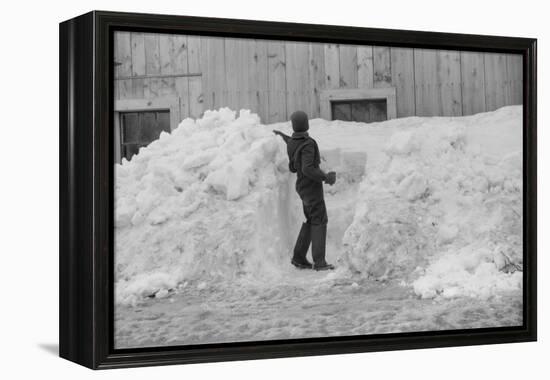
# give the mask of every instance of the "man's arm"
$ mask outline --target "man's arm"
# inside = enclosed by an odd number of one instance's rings
[[[288,141],[291,137],[287,135],[282,132],[277,130],[273,130],[273,133],[282,137],[285,143],[288,143]]]
[[[327,177],[325,173],[319,168],[315,166],[314,158],[315,156],[315,149],[314,144],[308,142],[303,148],[301,152],[301,169],[304,175],[312,180],[317,182],[321,182],[325,181]]]

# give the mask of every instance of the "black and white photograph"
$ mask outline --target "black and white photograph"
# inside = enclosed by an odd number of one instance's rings
[[[523,230],[523,55],[509,53],[230,37],[118,30],[113,35],[114,217],[114,348],[123,349],[230,343],[522,326],[524,313]]]
[[[550,191],[550,133],[548,116],[550,31],[543,2],[404,0],[381,2],[290,0],[265,1],[93,0],[43,2],[33,0],[5,3],[1,26],[3,87],[2,206],[2,379],[108,379],[339,380],[344,377],[384,380],[512,380],[544,378],[550,346],[548,319],[550,260],[544,255],[550,248],[550,204],[544,195]]]

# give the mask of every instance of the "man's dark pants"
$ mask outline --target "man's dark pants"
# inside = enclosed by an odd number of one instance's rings
[[[314,191],[305,193],[301,192],[300,196],[303,204],[303,210],[306,220],[302,225],[300,232],[298,236],[294,250],[294,260],[299,263],[307,263],[306,256],[310,243],[312,246],[312,255],[315,266],[322,266],[326,264],[325,257],[326,234],[328,219],[323,193],[322,184],[319,184]]]

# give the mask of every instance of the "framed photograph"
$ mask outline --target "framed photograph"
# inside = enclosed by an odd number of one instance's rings
[[[106,368],[532,341],[536,339],[536,39],[270,22],[94,11],[60,24],[60,356],[91,368]]]

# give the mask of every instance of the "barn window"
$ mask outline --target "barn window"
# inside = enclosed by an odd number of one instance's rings
[[[130,159],[133,155],[137,153],[140,147],[147,145],[159,137],[162,131],[171,132],[177,127],[181,120],[180,103],[178,98],[170,97],[162,97],[164,98],[146,99],[119,99],[115,100],[114,109],[114,129],[113,133],[114,141],[114,163],[120,163],[123,157]]]
[[[351,100],[333,101],[331,102],[332,112],[332,120],[336,120],[360,122],[364,122],[368,123],[373,122],[383,121],[387,120],[387,104],[386,99],[360,99],[358,100]]]
[[[350,89],[330,89],[321,91],[320,98],[320,110],[321,118],[328,120],[337,120],[363,122],[369,123],[393,119],[397,117],[396,92],[396,88],[372,88]]]
[[[170,132],[170,114],[169,110],[159,110],[157,111],[127,112],[120,112],[120,130],[121,152],[122,156],[129,160],[138,152],[140,148],[146,146],[159,137],[162,131]]]

